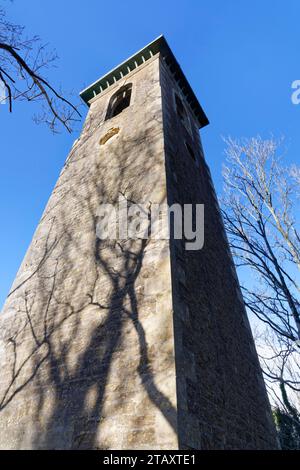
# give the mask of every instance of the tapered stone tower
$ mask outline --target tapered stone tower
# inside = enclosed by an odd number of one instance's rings
[[[209,124],[204,113],[164,38],[160,37],[82,92],[81,96],[90,109],[80,138],[74,143],[9,295],[0,318],[0,356],[1,372],[0,395],[0,448],[24,449],[276,449],[276,438],[269,405],[253,341],[221,218],[209,170],[203,155],[198,129]],[[144,202],[150,209],[154,203],[205,204],[205,240],[202,249],[186,250],[186,239],[169,239],[122,238],[118,240],[102,240],[96,234],[100,204],[117,204],[121,196],[129,205]]]

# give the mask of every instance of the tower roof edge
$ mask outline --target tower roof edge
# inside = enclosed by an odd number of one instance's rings
[[[163,60],[169,68],[174,78],[177,82],[199,122],[200,129],[210,123],[182,70],[172,51],[163,35],[160,35],[153,41],[140,50],[103,76],[80,92],[80,96],[85,103],[89,106],[90,100],[102,92],[155,55],[159,53],[161,54]]]

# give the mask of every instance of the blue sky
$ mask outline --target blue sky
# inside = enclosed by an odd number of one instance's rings
[[[300,0],[243,0],[189,0],[182,2],[171,0],[144,2],[133,0],[121,1],[63,0],[16,0],[12,3],[0,0],[7,8],[10,20],[25,25],[28,35],[38,34],[58,52],[60,58],[55,69],[49,71],[47,75],[52,82],[76,93],[162,33],[165,35],[211,122],[201,133],[207,160],[211,168],[217,191],[221,192],[221,169],[224,158],[222,136],[248,137],[259,134],[263,136],[286,136],[287,162],[299,162],[300,138],[300,105],[296,106],[291,103],[291,82],[300,78],[299,57],[300,29]],[[0,307],[3,302],[25,253],[37,224],[77,132],[70,136],[66,133],[53,136],[46,127],[34,125],[31,118],[35,110],[34,105],[16,103],[12,115],[8,115],[7,106],[0,106],[0,147],[1,163],[0,208],[2,227],[0,234]]]

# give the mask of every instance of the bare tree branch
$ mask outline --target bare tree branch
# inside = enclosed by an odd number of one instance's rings
[[[226,145],[227,163],[223,171],[225,187],[225,195],[223,199],[223,216],[230,244],[237,267],[247,273],[249,280],[243,288],[243,293],[246,306],[260,321],[267,331],[272,332],[271,338],[266,334],[262,346],[269,353],[260,357],[266,380],[273,384],[269,389],[274,389],[274,384],[278,385],[275,398],[280,408],[284,407],[286,412],[292,415],[293,420],[297,419],[299,424],[299,415],[289,400],[288,391],[300,393],[300,369],[295,356],[295,344],[300,338],[300,247],[299,226],[295,216],[299,213],[300,187],[300,168],[295,165],[289,168],[284,166],[280,154],[281,142],[272,138],[265,141],[258,137],[244,140],[225,139]],[[277,398],[281,395],[280,404]]]
[[[72,131],[72,124],[81,117],[78,107],[65,97],[63,92],[59,92],[46,78],[41,75],[42,70],[48,68],[57,58],[56,53],[49,53],[46,46],[42,45],[40,40],[36,35],[30,39],[24,39],[24,27],[8,22],[4,9],[0,7],[0,78],[6,91],[9,105],[9,111],[12,112],[13,108],[13,102],[19,100],[25,100],[29,102],[41,102],[42,110],[40,116],[34,118],[36,122],[44,122],[49,125],[50,129],[55,133],[58,129],[58,124],[60,124],[70,132]]]

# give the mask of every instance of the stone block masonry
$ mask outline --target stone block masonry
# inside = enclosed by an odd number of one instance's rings
[[[277,447],[275,431],[251,333],[238,285],[209,171],[204,159],[198,128],[206,118],[162,36],[81,94],[90,106],[80,138],[74,143],[36,231],[0,316],[0,449],[270,449]],[[184,240],[155,240],[151,239],[101,240],[96,236],[99,204],[117,204],[120,194],[130,203],[205,203],[205,245],[201,251],[185,251]],[[127,90],[123,98],[131,102],[124,108],[117,90]],[[107,119],[108,106],[115,106],[116,114]]]

